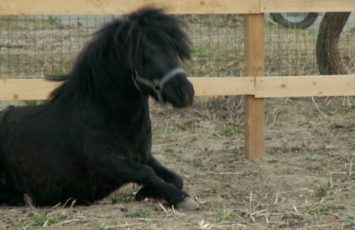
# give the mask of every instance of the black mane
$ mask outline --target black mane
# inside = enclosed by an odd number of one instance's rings
[[[111,90],[117,91],[117,89],[132,89],[132,83],[130,77],[134,71],[141,69],[144,58],[142,53],[145,48],[150,48],[161,47],[168,52],[172,52],[176,54],[180,60],[190,59],[190,42],[185,32],[183,31],[184,23],[175,17],[165,14],[162,9],[148,8],[143,8],[128,15],[118,18],[107,24],[94,34],[91,40],[81,52],[78,57],[72,70],[68,76],[68,81],[51,93],[52,100],[67,96],[71,97],[78,97],[84,100],[98,98],[102,98],[102,94],[106,94]]]

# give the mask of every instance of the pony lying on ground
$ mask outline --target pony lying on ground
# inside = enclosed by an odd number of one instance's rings
[[[146,197],[163,198],[169,205],[173,205],[177,208],[195,209],[199,206],[183,189],[183,181],[178,175],[161,165],[151,154],[152,136],[148,102],[149,95],[162,103],[170,103],[177,108],[192,105],[194,94],[193,86],[187,79],[185,71],[180,67],[180,61],[190,57],[189,42],[180,22],[174,17],[166,14],[161,10],[150,8],[144,8],[113,21],[95,33],[92,39],[80,53],[73,68],[62,85],[52,92],[50,100],[42,105],[35,106],[9,107],[0,113],[0,204],[19,205],[25,204],[23,195],[27,194],[36,205],[52,205],[72,199],[81,204],[87,204],[105,197],[126,183],[133,182],[143,185],[136,195],[138,201]]]

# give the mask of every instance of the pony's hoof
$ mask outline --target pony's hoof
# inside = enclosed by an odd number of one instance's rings
[[[201,207],[200,206],[195,200],[190,197],[186,197],[185,199],[181,201],[174,205],[176,209],[177,208],[178,209],[190,211],[191,210],[197,210]]]

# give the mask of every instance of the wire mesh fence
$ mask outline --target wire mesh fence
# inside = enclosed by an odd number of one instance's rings
[[[95,15],[80,16],[68,15],[66,16],[0,16],[0,78],[39,78],[46,74],[61,75],[69,72],[74,61],[80,50],[90,38],[93,33],[105,23],[113,19],[112,15],[99,16]],[[189,72],[190,76],[242,76],[244,72],[244,63],[243,59],[244,51],[243,19],[242,15],[181,15],[181,19],[187,24],[187,30],[192,42],[192,60],[184,64]],[[316,58],[316,45],[319,23],[322,16],[320,15],[317,20],[311,27],[304,29],[294,29],[286,28],[270,20],[268,16],[266,17],[265,38],[265,58],[266,74],[271,76],[280,75],[310,75],[319,73]],[[339,44],[342,57],[349,73],[355,73],[355,17],[350,17],[341,36]]]

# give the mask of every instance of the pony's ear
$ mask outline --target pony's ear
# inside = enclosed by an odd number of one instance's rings
[[[143,8],[133,12],[127,17],[131,20],[134,21],[141,31],[144,31],[142,35],[141,40],[149,36],[151,40],[162,46],[168,47],[170,49],[174,49],[180,59],[190,59],[190,49],[191,43],[184,29],[187,25],[185,23],[174,16],[166,14],[163,9],[159,8]]]

